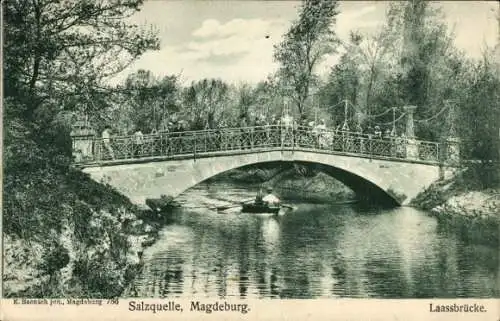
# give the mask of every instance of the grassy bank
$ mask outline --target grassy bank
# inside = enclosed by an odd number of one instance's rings
[[[141,263],[138,254],[151,240],[164,222],[131,204],[129,200],[110,187],[91,180],[88,176],[76,170],[69,170],[46,168],[45,171],[36,170],[18,181],[10,182],[10,189],[4,199],[4,271],[3,280],[5,297],[83,297],[106,298],[119,296],[127,284],[134,276]]]
[[[456,226],[466,226],[468,235],[478,234],[487,235],[491,242],[498,242],[498,230],[500,226],[500,188],[485,188],[478,182],[474,169],[469,168],[461,171],[454,177],[450,179],[438,182],[432,185],[414,199],[411,205],[430,212],[434,216],[441,220],[444,220]]]
[[[128,281],[132,279],[140,263],[138,254],[146,244],[150,243],[163,222],[134,205],[126,197],[107,185],[94,181],[87,175],[71,167],[71,143],[68,128],[56,122],[47,122],[47,128],[43,128],[18,118],[5,121],[3,160],[3,245],[4,255],[3,288],[5,297],[85,297],[108,298],[120,295]]]

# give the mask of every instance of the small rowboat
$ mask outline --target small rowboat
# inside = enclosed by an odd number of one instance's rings
[[[283,215],[289,210],[294,210],[295,208],[291,206],[283,204],[269,205],[265,203],[257,203],[254,201],[244,201],[239,204],[227,206],[222,206],[216,208],[218,212],[224,211],[228,209],[236,210],[237,213],[252,214],[263,216]]]
[[[155,212],[167,212],[179,206],[173,199],[172,197],[166,197],[162,195],[162,197],[158,199],[146,199],[145,204],[149,207]]]
[[[258,204],[254,203],[242,203],[241,205],[242,207],[241,212],[243,213],[264,214],[278,214],[282,206],[278,205]]]

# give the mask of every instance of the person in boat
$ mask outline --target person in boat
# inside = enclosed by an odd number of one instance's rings
[[[272,189],[273,188],[269,187],[267,189],[267,195],[263,197],[262,201],[266,204],[271,206],[275,206],[280,204],[280,199],[273,194],[272,193]]]

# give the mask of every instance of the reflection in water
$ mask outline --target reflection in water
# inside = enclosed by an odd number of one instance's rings
[[[500,295],[497,286],[499,255],[495,246],[472,244],[462,240],[459,235],[441,227],[435,219],[411,208],[404,208],[366,212],[347,206],[296,204],[297,209],[284,217],[268,218],[242,214],[222,214],[204,209],[188,210],[178,214],[176,224],[165,227],[159,240],[145,252],[145,265],[141,275],[132,284],[140,297],[169,297],[272,298],[370,297],[405,298],[443,297],[490,297]],[[191,206],[218,202],[222,199],[242,200],[251,196],[249,191],[225,186],[205,187],[189,190],[181,199]],[[225,195],[221,196],[215,191],[224,191]]]

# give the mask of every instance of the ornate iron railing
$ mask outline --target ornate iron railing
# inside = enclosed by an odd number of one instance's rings
[[[316,130],[309,127],[288,127],[275,125],[241,128],[225,128],[195,131],[174,132],[143,135],[142,139],[132,136],[113,137],[108,141],[98,138],[79,138],[73,141],[74,149],[79,151],[79,156],[75,158],[75,163],[80,165],[102,163],[118,160],[134,160],[154,157],[171,158],[179,156],[195,157],[201,157],[217,152],[228,154],[246,153],[250,151],[275,150],[305,150],[325,153],[342,154],[361,157],[380,158],[436,163],[441,161],[439,143],[419,140],[410,140],[400,137],[380,137],[352,132],[329,130]],[[410,144],[419,152],[415,153],[408,153]],[[79,149],[74,146],[86,146]]]

